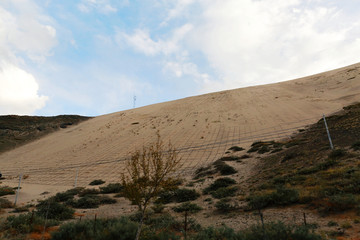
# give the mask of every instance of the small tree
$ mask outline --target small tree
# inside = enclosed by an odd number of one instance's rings
[[[178,206],[173,208],[173,209],[175,212],[184,213],[184,218],[185,216],[184,223],[184,237],[186,240],[187,236],[187,223],[188,225],[187,218],[189,214],[191,214],[199,212],[199,211],[203,209],[199,206],[195,204],[189,202],[185,202]]]
[[[131,159],[126,163],[125,172],[121,174],[123,189],[123,195],[139,207],[138,208],[141,213],[141,220],[137,231],[136,240],[139,239],[146,210],[152,200],[158,196],[161,191],[165,191],[173,189],[176,184],[176,179],[170,177],[171,173],[173,173],[181,162],[176,150],[170,142],[169,143],[166,150],[164,149],[164,145],[160,138],[159,132],[157,132],[157,138],[156,142],[147,147],[144,146],[142,150],[137,150],[131,155]]]

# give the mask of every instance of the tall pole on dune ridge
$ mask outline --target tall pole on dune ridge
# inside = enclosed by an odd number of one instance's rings
[[[325,114],[323,114],[323,118],[325,125],[329,141],[331,149],[333,150],[334,148],[331,138],[327,123],[326,121]]]
[[[136,96],[134,94],[133,101],[133,108],[135,108],[136,104]]]

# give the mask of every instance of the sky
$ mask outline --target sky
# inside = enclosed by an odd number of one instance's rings
[[[290,80],[360,62],[360,2],[356,0],[60,0],[0,0],[0,114],[37,115],[49,116],[63,114],[74,114],[94,116],[130,109],[147,105],[211,92]]]

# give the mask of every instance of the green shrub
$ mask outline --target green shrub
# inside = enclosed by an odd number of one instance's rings
[[[215,191],[220,188],[225,188],[230,186],[236,184],[236,181],[234,179],[227,177],[223,178],[220,178],[218,179],[208,187],[203,190],[204,195],[205,194],[208,194],[213,191]]]
[[[229,240],[246,240],[243,238],[241,233],[237,233],[232,229],[226,226],[218,228],[211,227],[207,227],[207,228],[201,230],[198,234],[193,237],[192,240],[220,240],[224,239]]]
[[[329,154],[328,158],[329,156],[329,159],[338,159],[344,157],[346,155],[346,151],[343,149],[334,149],[336,150],[331,150],[333,151]]]
[[[11,212],[15,213],[28,212],[29,210],[30,209],[26,206],[22,206],[20,207],[13,208],[15,209]]]
[[[218,160],[221,161],[235,161],[241,159],[239,157],[235,156],[224,156],[226,157],[222,157]]]
[[[360,141],[358,141],[354,143],[351,147],[353,150],[358,151],[360,150]]]
[[[8,208],[12,208],[13,206],[12,202],[11,202],[7,199],[3,198],[0,198],[0,209]]]
[[[135,239],[137,228],[137,224],[128,220],[128,219],[123,217],[119,219],[108,219],[88,220],[77,222],[71,222],[61,225],[58,231],[52,233],[52,240],[70,240],[74,239],[79,240],[85,240],[89,239],[96,240],[131,240]]]
[[[229,175],[233,174],[237,172],[234,168],[230,166],[223,161],[219,159],[220,160],[216,160],[213,164],[214,165],[216,170],[222,175]]]
[[[14,195],[15,193],[14,189],[10,187],[6,186],[1,186],[0,189],[0,196],[10,195]]]
[[[339,195],[334,195],[329,198],[329,204],[328,209],[324,209],[327,211],[335,211],[335,212],[348,210],[354,208],[358,203],[355,196],[352,194],[337,194]]]
[[[254,194],[250,195],[247,199],[248,203],[248,206],[252,209],[261,209],[270,206],[284,206],[299,202],[299,194],[297,190],[293,189],[286,188],[283,186],[278,186],[276,190],[276,191],[273,192],[268,194],[259,194],[261,195]]]
[[[104,187],[100,187],[100,192],[104,194],[115,193],[120,193],[122,191],[123,187],[120,183],[112,183],[108,184],[108,185]]]
[[[156,213],[162,213],[165,207],[164,205],[160,203],[157,203],[155,204],[150,208]]]
[[[98,208],[100,205],[100,199],[98,196],[92,195],[88,195],[83,197],[82,197],[76,200],[72,200],[67,202],[67,204],[75,208],[79,208],[83,209],[90,208]]]
[[[229,202],[231,201],[231,200],[227,198],[224,198],[220,200],[215,204],[215,206],[220,212],[224,212],[225,213],[233,210],[237,208]]]
[[[50,199],[42,201],[36,206],[36,215],[40,216],[45,218],[47,215],[47,218],[57,220],[65,220],[70,219],[72,218],[75,211],[71,208],[66,206],[62,203],[54,202]]]
[[[246,149],[243,148],[238,146],[232,146],[234,147],[230,147],[228,150],[236,152],[238,151],[242,151]]]
[[[210,194],[215,198],[220,199],[222,198],[235,196],[236,190],[237,192],[237,187],[221,187],[223,188],[219,188],[216,190],[211,192]]]
[[[100,191],[96,189],[91,189],[91,188],[89,189],[84,189],[77,195],[80,197],[86,196],[89,195],[95,195],[100,194]]]
[[[177,202],[184,202],[196,200],[200,195],[201,194],[197,193],[194,189],[188,189],[185,188],[181,189],[176,189],[174,192],[174,200]]]
[[[96,179],[98,180],[94,180],[88,184],[92,186],[95,185],[100,185],[105,183],[106,182],[101,179]]]
[[[32,213],[29,213],[25,214],[21,214],[17,216],[11,216],[7,217],[6,221],[1,225],[1,230],[8,232],[13,234],[11,235],[23,234],[32,232],[38,230],[38,226],[44,226],[45,224],[45,218],[35,215]],[[49,227],[58,225],[58,221],[54,220],[47,220],[45,225]]]

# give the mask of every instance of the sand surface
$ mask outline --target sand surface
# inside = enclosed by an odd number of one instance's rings
[[[179,151],[182,158],[182,166],[179,170],[183,176],[190,176],[198,168],[214,161],[223,156],[228,148],[235,145],[245,147],[257,140],[272,140],[288,137],[299,129],[320,119],[323,114],[330,114],[349,104],[360,101],[360,63],[355,65],[308,77],[275,84],[224,91],[177,100],[100,116],[77,125],[59,131],[33,142],[0,155],[0,170],[6,178],[5,184],[16,184],[20,173],[27,177],[22,182],[28,186],[37,186],[28,191],[45,192],[47,188],[73,186],[77,175],[77,186],[85,186],[94,179],[102,179],[108,182],[118,182],[124,167],[124,162],[131,152],[155,140],[157,129],[165,142],[170,140]],[[245,165],[244,170],[249,171]]]

